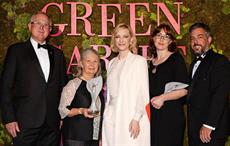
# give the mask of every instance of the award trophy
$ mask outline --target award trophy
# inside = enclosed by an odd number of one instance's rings
[[[98,102],[99,98],[100,97],[95,94],[96,92],[96,84],[93,84],[92,87],[92,95],[91,93],[92,100],[90,108],[90,110],[89,114],[95,116],[93,117],[99,116],[100,112],[98,111],[100,111],[99,106],[99,102],[98,104],[99,100]]]
[[[99,116],[100,114],[100,109],[101,103],[99,98],[99,94],[102,88],[102,77],[100,76],[98,77],[97,77],[89,81],[88,80],[87,87],[88,91],[90,92],[92,101],[89,110],[90,108],[89,114],[95,117]]]

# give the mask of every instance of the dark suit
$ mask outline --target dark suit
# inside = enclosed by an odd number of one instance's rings
[[[47,83],[37,57],[30,40],[27,41],[22,43],[18,43],[11,46],[8,49],[5,60],[1,77],[0,96],[2,113],[3,119],[3,123],[6,124],[14,121],[18,122],[20,130],[21,131],[16,138],[24,134],[29,131],[34,130],[33,132],[37,133],[41,133],[44,128],[52,130],[58,133],[59,129],[60,119],[58,108],[60,98],[60,94],[62,89],[66,82],[66,68],[65,59],[62,51],[48,44],[48,51],[50,63],[50,70],[48,79]],[[36,134],[30,138],[33,139],[37,139]]]
[[[193,77],[190,81],[190,86],[188,96],[189,100],[188,109],[188,117],[189,121],[188,122],[190,146],[201,146],[202,143],[199,137],[199,131],[203,124],[205,124],[216,128],[211,134],[212,139],[210,144],[206,144],[205,146],[221,146],[220,143],[226,140],[228,134],[229,118],[228,98],[229,94],[230,86],[230,64],[227,58],[222,55],[216,53],[211,50],[209,50],[206,55],[201,62],[195,73]],[[191,74],[195,62],[194,60],[190,67],[190,78]],[[215,142],[217,144],[211,144]],[[220,142],[218,145],[218,140]]]

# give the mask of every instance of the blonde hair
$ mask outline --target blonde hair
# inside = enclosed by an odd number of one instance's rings
[[[84,49],[81,53],[80,57],[82,57],[80,59],[81,61],[85,59],[87,55],[91,53],[97,55],[98,59],[98,69],[95,75],[95,77],[99,76],[101,73],[101,68],[100,57],[97,51],[92,48],[88,48]],[[77,72],[76,77],[80,77],[82,74],[82,67],[80,66],[77,67]]]
[[[123,29],[127,29],[128,30],[131,37],[131,40],[129,48],[130,50],[134,50],[136,47],[136,38],[130,26],[125,24],[126,23],[121,23],[117,25],[113,31],[111,39],[111,43],[110,46],[113,52],[118,52],[118,49],[115,44],[115,40],[116,34],[117,34],[119,30]]]

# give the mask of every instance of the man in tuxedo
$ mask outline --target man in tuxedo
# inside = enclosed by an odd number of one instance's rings
[[[3,69],[1,76],[0,89],[0,99],[3,122],[8,132],[12,135],[14,146],[59,146],[60,142],[60,134],[59,130],[60,122],[60,117],[58,111],[60,96],[62,89],[66,82],[66,67],[64,54],[58,49],[46,43],[46,39],[50,34],[52,22],[48,16],[45,13],[39,12],[32,16],[28,26],[31,35],[30,39],[25,42],[14,44],[9,47],[5,59]]]
[[[228,100],[230,88],[230,65],[229,61],[225,56],[215,53],[211,48],[211,44],[212,38],[209,26],[203,23],[195,23],[190,27],[189,32],[190,38],[191,48],[194,53],[195,57],[190,67],[190,84],[188,96],[189,101],[188,108],[188,114],[189,146],[224,146],[226,140],[227,140],[229,121],[229,113]]]

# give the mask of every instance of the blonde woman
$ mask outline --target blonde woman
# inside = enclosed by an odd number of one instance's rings
[[[114,52],[118,52],[118,55],[110,61],[108,68],[107,79],[107,84],[108,96],[104,115],[102,135],[102,146],[150,146],[150,126],[145,107],[149,100],[148,73],[148,69],[146,59],[138,55],[133,54],[131,50],[135,48],[136,43],[136,39],[131,29],[128,25],[124,24],[119,24],[114,30],[112,34],[111,47]]]

